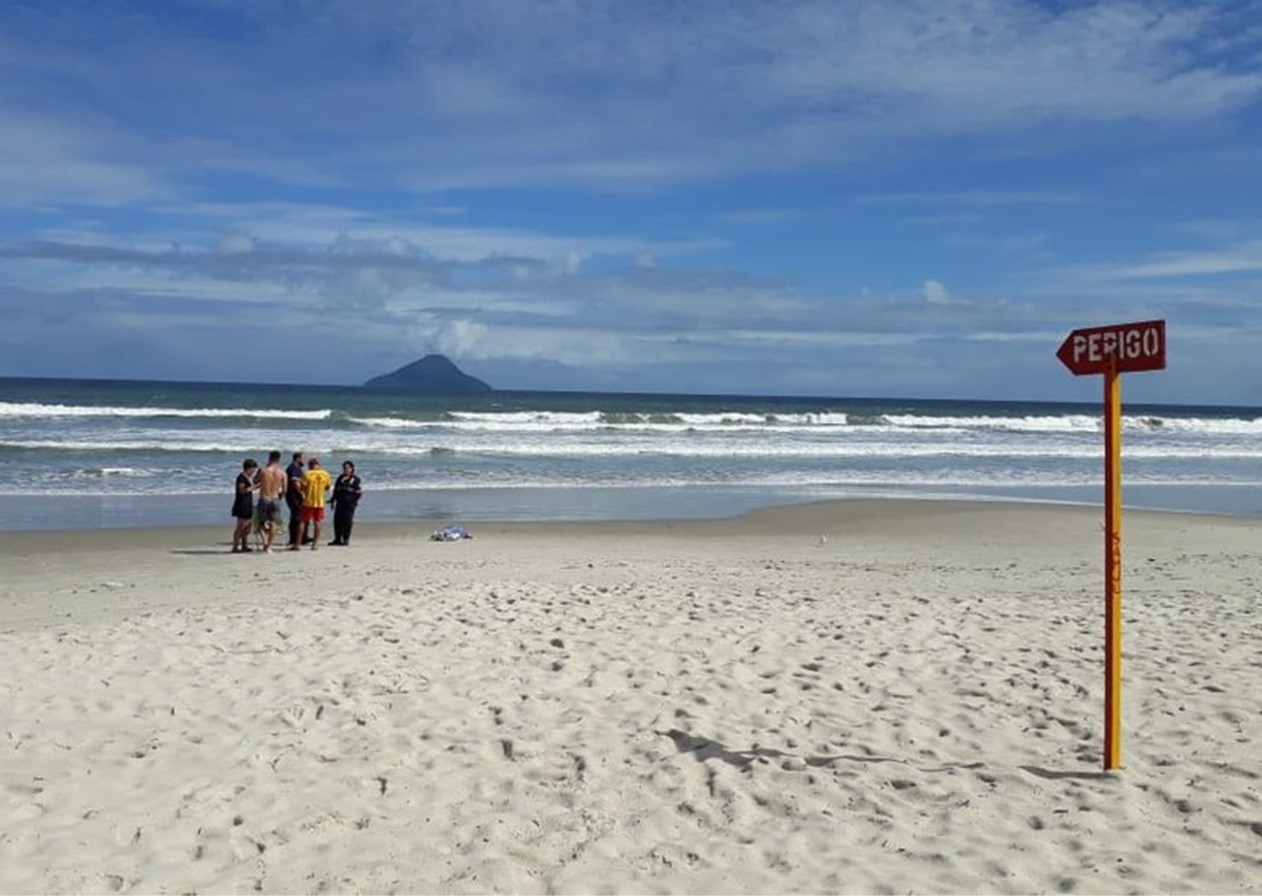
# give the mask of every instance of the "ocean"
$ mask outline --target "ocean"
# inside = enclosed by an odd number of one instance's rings
[[[678,519],[734,515],[759,506],[847,497],[978,498],[1102,504],[1103,444],[1100,404],[499,391],[462,396],[420,396],[350,387],[0,378],[0,530],[91,529],[212,524],[230,527],[231,485],[246,456],[264,462],[269,449],[318,455],[335,474],[342,460],[354,459],[366,489],[357,519],[383,521]],[[1262,516],[1262,408],[1128,405],[1123,408],[1123,502],[1127,507]]]

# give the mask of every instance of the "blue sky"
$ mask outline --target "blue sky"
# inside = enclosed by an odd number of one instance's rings
[[[144,3],[5,0],[0,18],[0,374],[354,384],[435,351],[499,388],[1077,400],[1099,400],[1099,378],[1070,376],[1053,354],[1071,329],[1152,318],[1168,320],[1169,370],[1125,377],[1124,400],[1262,405],[1262,2],[1205,3],[978,0],[727,2],[720,0],[452,0],[448,2],[189,0]]]

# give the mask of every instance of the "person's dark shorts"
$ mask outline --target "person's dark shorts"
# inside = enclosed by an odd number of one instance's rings
[[[261,523],[271,523],[278,522],[283,516],[283,505],[281,499],[272,499],[260,498],[258,502],[258,518]]]

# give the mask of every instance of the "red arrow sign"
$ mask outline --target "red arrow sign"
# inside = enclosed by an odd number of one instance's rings
[[[1075,375],[1103,374],[1112,370],[1117,373],[1158,370],[1166,368],[1166,351],[1165,320],[1147,321],[1075,330],[1068,335],[1057,351],[1057,357]]]

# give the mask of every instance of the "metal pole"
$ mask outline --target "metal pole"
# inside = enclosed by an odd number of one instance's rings
[[[1121,597],[1121,421],[1120,378],[1114,361],[1104,375],[1105,447],[1105,670],[1104,745],[1103,767],[1106,772],[1121,767],[1121,652],[1122,628]]]

